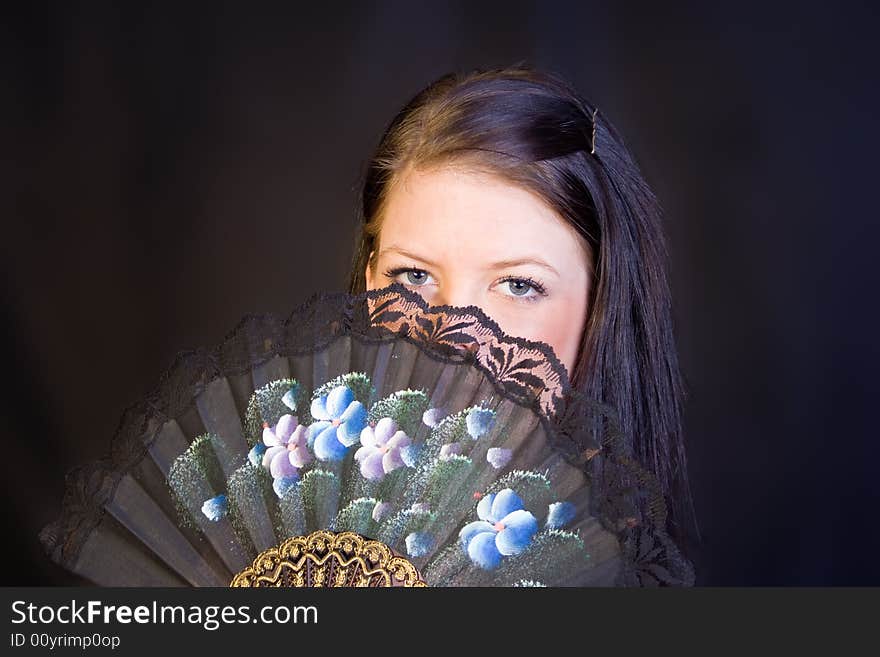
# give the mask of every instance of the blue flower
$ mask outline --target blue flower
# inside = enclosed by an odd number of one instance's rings
[[[255,466],[260,466],[262,463],[263,457],[268,447],[262,442],[257,442],[251,449],[248,454],[248,459],[251,464]]]
[[[290,488],[296,484],[299,479],[298,475],[293,475],[289,476],[285,476],[273,479],[273,489],[278,497],[281,498]]]
[[[363,405],[355,399],[353,391],[346,386],[342,385],[336,387],[327,394],[314,399],[311,404],[311,414],[317,421],[309,426],[308,446],[312,447],[318,459],[332,461],[341,460],[345,455],[348,448],[358,442],[361,430],[367,425],[367,412]]]
[[[209,499],[204,502],[201,509],[204,515],[212,522],[216,522],[227,515],[228,511],[228,501],[226,495],[221,494]]]
[[[299,387],[296,383],[282,396],[282,402],[289,408],[294,411],[298,410],[297,409],[297,402],[296,398],[299,393]]]
[[[411,557],[421,557],[427,555],[433,546],[433,537],[429,534],[425,532],[412,532],[406,537],[405,541],[408,555]]]
[[[560,529],[572,521],[576,514],[576,509],[574,503],[567,501],[550,503],[546,526],[549,529]]]
[[[424,443],[412,443],[400,449],[400,454],[405,465],[409,467],[414,467],[418,461],[424,447]]]
[[[475,440],[491,430],[495,422],[495,412],[490,409],[477,407],[470,410],[466,417],[467,432]]]
[[[506,488],[495,494],[489,494],[482,498],[477,507],[477,515],[482,520],[469,523],[460,531],[459,538],[462,546],[474,564],[487,570],[492,570],[500,564],[502,556],[509,556],[519,554],[528,546],[538,529],[537,519],[523,508],[523,502],[512,489]]]

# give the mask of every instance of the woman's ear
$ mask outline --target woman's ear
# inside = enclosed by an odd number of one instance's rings
[[[367,260],[364,274],[365,278],[366,290],[374,289],[372,272],[373,266],[373,257],[375,252],[371,251]]]

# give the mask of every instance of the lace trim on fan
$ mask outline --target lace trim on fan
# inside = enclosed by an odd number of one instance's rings
[[[63,564],[72,565],[92,530],[102,521],[105,504],[112,499],[120,479],[143,458],[161,425],[190,408],[201,389],[218,376],[237,376],[277,356],[297,356],[320,350],[345,334],[375,345],[401,338],[418,346],[428,356],[446,363],[469,363],[484,373],[502,396],[536,412],[554,448],[570,462],[583,468],[594,484],[593,511],[605,527],[618,535],[626,562],[617,584],[628,586],[665,584],[693,585],[694,571],[665,530],[666,506],[656,478],[631,457],[611,407],[589,399],[571,388],[566,370],[548,344],[508,336],[478,307],[429,306],[421,296],[397,282],[385,288],[354,295],[343,293],[313,295],[283,321],[272,315],[246,315],[217,348],[180,352],[152,395],[126,409],[113,439],[109,458],[75,469],[68,474],[60,519],[43,530],[40,537],[50,556]],[[600,419],[604,422],[598,441],[583,429]]]
[[[555,416],[563,400],[562,390],[568,386],[568,378],[565,368],[547,344],[506,335],[495,322],[475,306],[460,307],[428,305],[420,295],[411,292],[400,284],[395,284],[390,287],[375,291],[367,299],[373,326],[380,325],[399,335],[407,335],[438,350],[448,346],[451,354],[464,351],[471,354],[476,362],[491,374],[492,378],[510,391],[525,398],[537,397],[542,413]]]

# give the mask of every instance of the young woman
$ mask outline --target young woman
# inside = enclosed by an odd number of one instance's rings
[[[696,535],[683,446],[681,411],[684,393],[675,347],[660,208],[615,129],[602,114],[559,77],[523,67],[445,75],[415,96],[391,122],[366,172],[362,196],[362,229],[351,272],[350,291],[355,293],[399,282],[421,293],[430,304],[478,305],[508,334],[549,343],[568,370],[574,388],[617,409],[630,452],[643,467],[656,475],[670,510],[668,529],[684,548]]]

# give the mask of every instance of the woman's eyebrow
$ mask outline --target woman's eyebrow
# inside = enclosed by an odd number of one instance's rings
[[[495,262],[486,266],[486,270],[495,270],[527,264],[533,264],[541,267],[549,271],[557,276],[560,276],[559,272],[549,264],[537,257],[523,257],[525,258],[512,259]],[[388,252],[394,252],[400,255],[414,259],[434,267],[439,267],[437,263],[423,257],[414,253],[398,247],[394,245],[381,249],[377,258]]]
[[[380,250],[377,259],[387,252],[394,252],[409,258],[420,261],[431,266],[438,267],[437,263],[411,252],[407,251],[396,246],[391,246]]]
[[[487,269],[501,269],[526,264],[534,264],[550,271],[558,276],[560,276],[558,271],[549,264],[537,257],[525,257],[525,258],[505,260],[493,263],[487,266]]]

